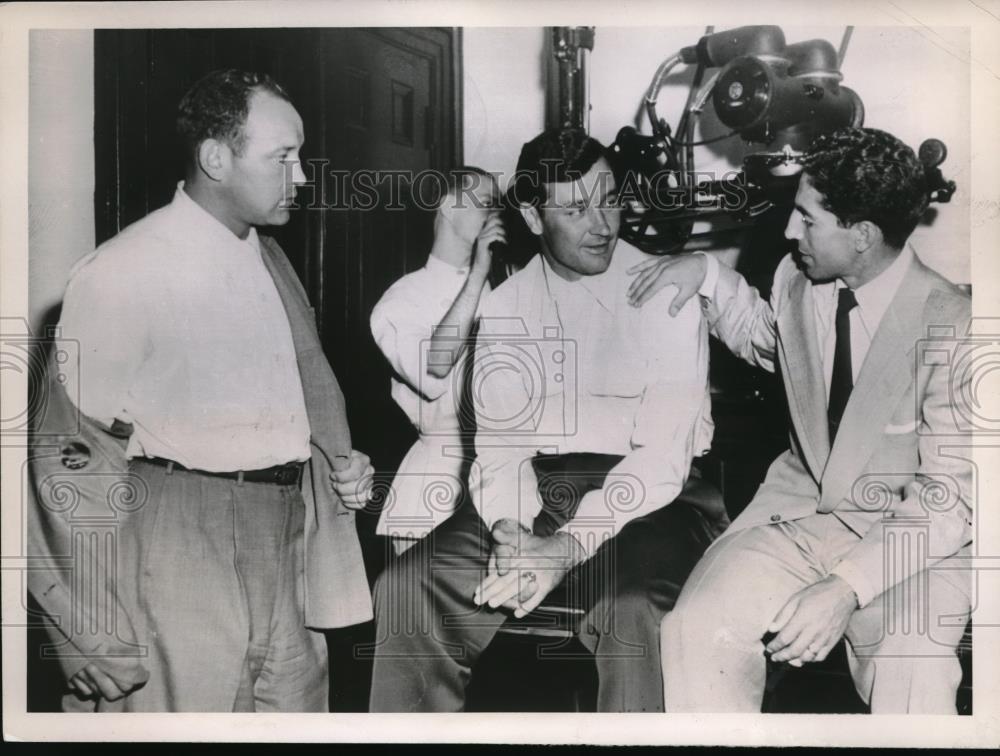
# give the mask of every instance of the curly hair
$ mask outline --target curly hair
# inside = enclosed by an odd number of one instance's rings
[[[928,191],[924,167],[912,149],[891,134],[877,129],[851,127],[818,137],[802,157],[803,169],[816,191],[823,195],[822,206],[835,215],[843,227],[867,220],[878,226],[887,245],[899,250],[918,224],[928,204]]]
[[[189,159],[193,159],[199,146],[207,139],[215,139],[226,142],[237,155],[241,155],[245,146],[245,127],[251,98],[257,91],[264,91],[290,102],[290,98],[284,89],[267,74],[230,69],[213,71],[201,78],[188,90],[179,103],[176,124],[177,131]]]
[[[526,204],[538,206],[546,200],[545,183],[563,183],[579,179],[602,157],[611,161],[611,156],[607,148],[578,128],[558,128],[547,130],[523,145],[509,191],[511,205]]]

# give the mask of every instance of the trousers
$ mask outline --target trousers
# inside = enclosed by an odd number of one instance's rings
[[[304,626],[302,579],[304,506],[298,487],[243,482],[164,468],[133,459],[129,468],[147,484],[143,500],[136,501],[116,527],[117,572],[116,589],[132,619],[150,678],[146,684],[118,702],[101,702],[100,710],[157,712],[174,711],[201,712],[257,711],[326,712],[329,693],[325,639]],[[83,702],[77,700],[64,708],[79,711]]]
[[[760,712],[765,686],[766,662],[762,638],[770,622],[794,593],[823,579],[860,538],[833,514],[818,514],[791,521],[757,526],[727,534],[713,544],[690,577],[673,612],[664,618],[662,648],[667,712]],[[853,613],[846,632],[848,657],[856,689],[873,713],[956,713],[956,693],[962,677],[956,650],[970,614],[971,577],[966,550],[915,574]]]
[[[439,712],[462,711],[474,664],[509,615],[503,611],[474,605],[473,592],[485,576],[492,543],[488,529],[471,502],[466,499],[457,512],[385,569],[375,586],[376,635],[370,708],[371,712]],[[662,616],[670,611],[687,576],[712,539],[713,532],[701,510],[682,495],[671,504],[628,523],[618,534],[603,543],[593,556],[569,572],[562,587],[586,611],[578,632],[581,642],[595,657],[598,676],[598,710],[607,712],[662,711],[663,702],[659,655],[659,627]],[[572,517],[576,506],[550,506],[546,500],[532,530],[538,535],[549,535]],[[597,473],[589,488],[598,487],[615,459],[599,460],[607,455],[586,455],[584,465],[592,461]],[[580,485],[579,463],[572,482]]]

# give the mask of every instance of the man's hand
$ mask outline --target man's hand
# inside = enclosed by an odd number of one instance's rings
[[[640,263],[628,269],[628,274],[637,274],[628,291],[628,299],[632,306],[639,307],[649,300],[661,289],[670,284],[678,288],[669,309],[670,315],[676,315],[688,300],[697,293],[705,278],[707,270],[707,263],[702,254],[686,254],[674,256],[666,256]]]
[[[485,280],[489,273],[492,261],[492,252],[489,247],[495,241],[506,243],[506,233],[499,213],[492,213],[484,224],[473,246],[471,273]]]
[[[522,617],[534,610],[563,578],[572,567],[585,559],[585,552],[577,540],[567,533],[558,533],[547,537],[535,536],[513,520],[500,520],[493,527],[492,534],[494,545],[487,576],[475,591],[474,600],[477,605],[486,604],[495,609],[502,606],[514,609],[515,617]]]
[[[824,660],[843,635],[853,613],[858,607],[857,597],[850,585],[837,575],[831,575],[823,580],[793,594],[769,625],[768,632],[778,633],[765,647],[774,662],[788,662],[791,666],[801,667],[803,663]]]
[[[333,489],[341,499],[347,508],[356,510],[364,508],[370,497],[374,472],[368,456],[357,450],[352,450],[350,457],[339,455],[333,459],[333,471],[330,476]]]
[[[131,685],[117,681],[95,663],[91,661],[68,680],[69,687],[86,698],[102,698],[108,701],[117,701],[142,684]]]

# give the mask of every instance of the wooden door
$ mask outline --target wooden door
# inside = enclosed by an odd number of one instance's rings
[[[278,239],[301,277],[315,307],[326,352],[344,389],[355,445],[369,453],[380,470],[393,470],[413,439],[412,430],[389,396],[389,370],[371,339],[368,323],[372,308],[391,283],[424,263],[430,245],[431,218],[410,204],[406,176],[430,169],[445,171],[461,163],[460,40],[458,29],[221,29],[99,30],[95,32],[95,82],[96,232],[99,243],[170,200],[183,171],[174,126],[177,103],[190,84],[212,69],[234,67],[268,72],[286,89],[305,122],[304,169],[314,185],[300,195],[306,201],[285,227],[266,230]],[[342,172],[400,172],[377,185],[378,201],[373,209],[351,209],[337,193],[341,187],[320,175]]]
[[[461,164],[461,32],[453,29],[335,29],[247,29],[101,30],[95,31],[95,185],[96,237],[100,243],[170,200],[183,171],[174,130],[177,103],[192,83],[212,69],[232,67],[268,72],[288,91],[304,122],[303,166],[312,188],[300,192],[301,207],[284,227],[265,230],[279,241],[302,279],[316,312],[325,351],[345,393],[354,446],[369,453],[381,474],[391,475],[416,435],[389,395],[390,371],[370,336],[369,318],[374,305],[393,281],[424,264],[431,242],[431,216],[412,207],[405,177],[378,184],[376,207],[366,210],[346,206],[335,182],[321,180],[321,172],[446,170]],[[373,639],[370,624],[329,633],[333,711],[362,711],[366,708],[370,661],[356,659],[353,644]],[[373,534],[378,501],[357,519],[369,576],[373,581],[384,563],[385,548]]]

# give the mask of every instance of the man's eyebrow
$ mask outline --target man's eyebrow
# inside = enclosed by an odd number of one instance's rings
[[[603,191],[598,200],[598,204],[603,204],[611,197],[616,197],[618,194],[618,188],[619,187],[615,186],[611,188]]]
[[[806,217],[811,218],[813,217],[804,207],[796,203],[794,207],[799,213]]]
[[[292,151],[301,148],[301,145],[297,143],[289,143],[284,145],[279,146],[274,149],[268,154],[275,155]]]

